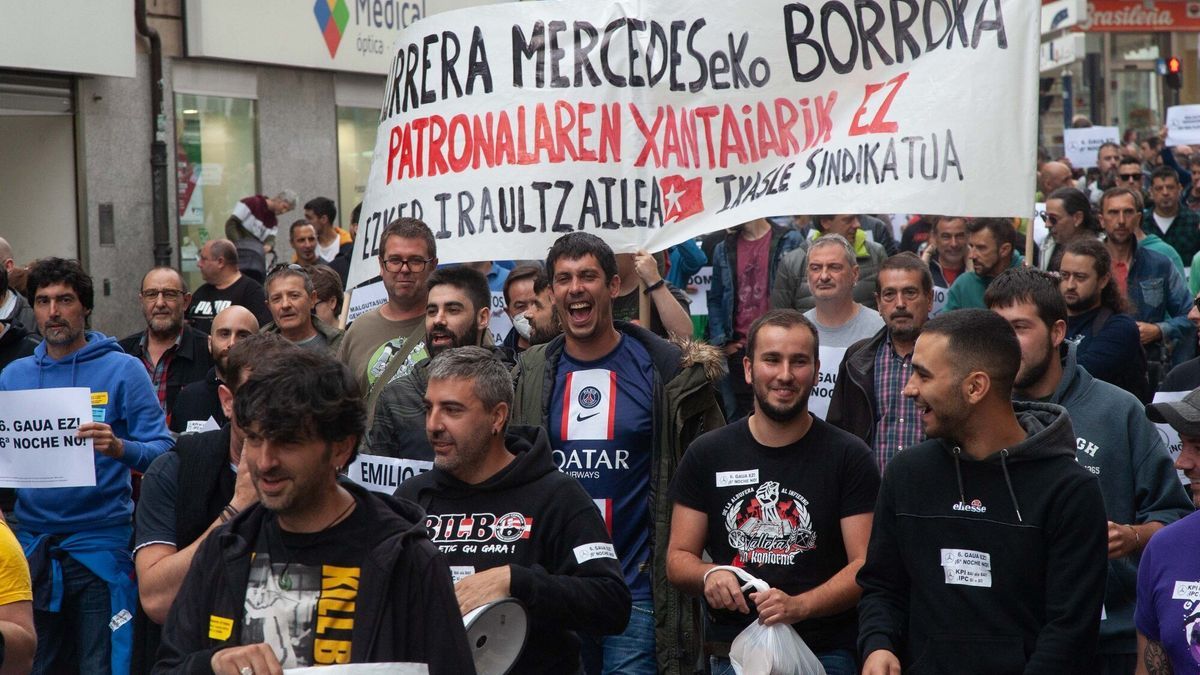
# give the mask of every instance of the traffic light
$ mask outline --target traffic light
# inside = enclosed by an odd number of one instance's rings
[[[1165,83],[1168,88],[1175,90],[1181,89],[1182,83],[1182,72],[1181,74],[1182,62],[1177,56],[1171,56],[1167,61],[1166,66]]]

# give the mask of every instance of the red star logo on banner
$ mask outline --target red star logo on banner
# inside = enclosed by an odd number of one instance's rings
[[[670,221],[679,222],[704,210],[702,191],[702,177],[697,177],[689,180],[679,175],[664,176],[658,182],[663,195],[664,205],[664,221]]]

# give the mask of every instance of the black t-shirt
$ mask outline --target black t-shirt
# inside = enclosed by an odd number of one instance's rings
[[[760,445],[750,432],[748,417],[698,437],[688,449],[672,481],[670,491],[672,501],[708,514],[707,551],[716,564],[738,566],[793,596],[825,583],[848,564],[840,523],[842,518],[872,512],[881,480],[869,449],[860,439],[815,417],[808,433],[796,443],[776,448]],[[854,609],[834,615],[793,624],[812,650],[856,649],[857,615]],[[710,635],[717,641],[730,641],[757,616],[710,610]]]
[[[237,305],[245,307],[255,315],[262,327],[271,322],[272,318],[269,311],[263,286],[253,279],[243,275],[227,288],[219,290],[210,284],[203,284],[194,292],[192,301],[186,312],[187,320],[192,327],[211,335],[211,324],[217,313],[230,306]]]
[[[341,523],[317,533],[300,534],[283,531],[273,514],[268,515],[258,539],[249,574],[245,598],[241,644],[265,643],[274,650],[284,668],[292,668],[350,662],[352,636],[363,562],[368,552],[366,542],[371,539],[371,520],[368,507],[359,504]]]

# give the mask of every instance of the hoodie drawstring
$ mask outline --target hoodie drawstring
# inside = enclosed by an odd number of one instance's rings
[[[961,447],[955,446],[952,450],[954,461],[958,486],[960,494],[960,504],[966,505],[965,496],[965,492],[963,486],[963,481],[960,468],[960,461]]]
[[[1009,454],[1006,448],[1001,450],[1001,466],[1009,493],[1019,522],[1023,523],[1018,501],[1015,494],[1009,473],[1007,468],[1007,464],[1006,460]],[[960,484],[961,486],[961,477]]]

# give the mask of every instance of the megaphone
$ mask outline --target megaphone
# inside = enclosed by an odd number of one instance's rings
[[[498,600],[479,607],[466,614],[463,619],[471,652],[478,675],[506,675],[520,656],[526,641],[528,629],[528,616],[522,604],[516,599],[511,597]]]

